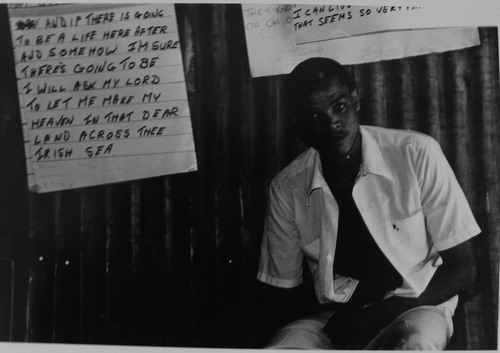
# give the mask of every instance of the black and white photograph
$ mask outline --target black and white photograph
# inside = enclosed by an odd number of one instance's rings
[[[465,1],[459,7],[413,2],[344,2],[339,4],[142,2],[0,3],[0,350],[68,352],[78,349],[107,352],[123,349],[139,352],[179,349],[427,350],[498,350],[498,322],[500,230],[499,5],[478,6]]]

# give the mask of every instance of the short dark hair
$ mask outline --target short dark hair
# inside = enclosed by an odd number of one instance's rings
[[[345,84],[348,88],[349,92],[353,92],[356,88],[355,82],[344,66],[332,59],[323,57],[317,57],[313,58],[310,58],[298,64],[288,76],[287,90],[293,100],[293,102],[298,103],[303,101],[306,95],[316,89],[325,87],[330,84],[331,80],[335,78],[339,79],[341,83]]]
[[[291,109],[290,113],[294,127],[304,141],[313,147],[316,142],[313,136],[310,136],[310,131],[309,127],[310,123],[309,119],[304,119],[307,109],[309,95],[314,91],[320,89],[326,89],[331,83],[332,79],[337,79],[348,88],[351,93],[356,89],[355,82],[345,67],[333,59],[321,57],[314,57],[306,60],[297,65],[291,73],[286,78],[286,96],[288,104]]]

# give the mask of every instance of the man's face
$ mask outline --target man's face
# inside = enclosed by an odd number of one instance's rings
[[[313,90],[308,96],[306,100],[305,113],[301,118],[302,121],[301,128],[304,128],[310,144],[320,152],[330,154],[337,158],[345,156],[351,149],[359,129],[358,109],[359,110],[358,98],[356,90],[350,93],[347,86],[334,77],[327,86]]]

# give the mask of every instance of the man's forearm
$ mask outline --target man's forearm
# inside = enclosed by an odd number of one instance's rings
[[[424,292],[418,298],[391,297],[376,304],[377,309],[373,309],[380,313],[384,321],[390,322],[402,313],[412,308],[424,305],[437,305],[464,291],[474,283],[476,275],[475,259],[471,241],[467,241],[451,249],[441,252],[443,263],[437,270]]]

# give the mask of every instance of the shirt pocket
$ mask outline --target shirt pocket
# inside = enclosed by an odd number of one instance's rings
[[[387,241],[386,248],[391,250],[393,256],[399,260],[397,261],[407,269],[423,263],[427,257],[431,248],[427,238],[424,215],[421,209],[418,212],[408,217],[400,219],[395,219],[383,225],[384,231]]]

